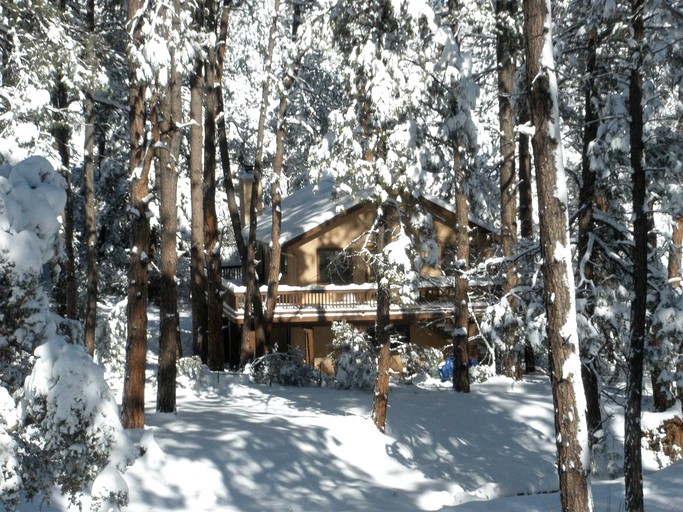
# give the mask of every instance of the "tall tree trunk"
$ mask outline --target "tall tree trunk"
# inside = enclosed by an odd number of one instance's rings
[[[631,29],[633,38],[632,63],[629,92],[630,136],[630,162],[632,169],[632,196],[634,217],[633,234],[634,239],[633,266],[634,296],[631,313],[630,347],[628,355],[628,374],[625,411],[625,437],[624,442],[625,496],[627,512],[644,511],[642,480],[641,429],[642,388],[644,359],[644,344],[646,331],[647,293],[648,222],[646,211],[646,178],[643,157],[643,135],[642,80],[641,73],[644,30],[643,14],[644,0],[631,0]]]
[[[380,347],[378,356],[377,375],[374,389],[372,418],[376,426],[381,432],[385,431],[388,402],[389,386],[390,354],[390,334],[388,330],[390,321],[390,285],[385,276],[387,264],[384,254],[385,241],[387,226],[387,205],[381,205],[378,211],[378,218],[376,222],[375,244],[376,252],[375,273],[377,281],[377,302],[375,331],[376,345]]]
[[[683,285],[681,266],[683,255],[683,217],[677,216],[673,221],[673,229],[671,245],[671,249],[669,253],[668,270],[668,277],[670,286],[678,287]],[[675,387],[676,396],[681,403],[683,409],[683,385],[679,379]],[[683,358],[679,358],[677,365],[677,371],[678,375],[683,375]],[[683,122],[680,122],[679,129],[683,126]]]
[[[592,297],[593,281],[592,245],[591,240],[595,225],[593,213],[596,202],[596,174],[591,165],[590,147],[597,137],[599,122],[595,102],[598,96],[595,80],[597,57],[597,32],[593,29],[587,34],[587,57],[586,80],[584,94],[584,124],[582,154],[582,182],[579,194],[579,223],[578,245],[580,282],[579,287],[579,296],[586,300],[585,312],[588,317],[592,316],[594,310]],[[592,446],[596,440],[594,435],[601,427],[600,384],[594,359],[589,350],[590,340],[584,342],[580,341],[583,385],[586,393],[587,409],[587,423],[589,431],[589,440]]]
[[[73,193],[71,185],[70,153],[71,131],[67,117],[68,107],[68,93],[62,72],[58,70],[55,79],[55,88],[52,95],[52,104],[54,108],[54,121],[52,132],[60,159],[61,167],[60,171],[67,183],[66,191],[67,199],[63,214],[64,257],[60,261],[61,269],[57,284],[56,295],[59,313],[66,318],[77,319],[77,283],[75,275],[74,228]],[[59,0],[59,16],[64,19],[66,8],[66,0]]]
[[[520,233],[522,238],[530,243],[534,238],[532,178],[531,166],[530,141],[528,135],[520,131],[518,143],[519,175],[519,201]],[[525,371],[532,374],[536,369],[535,353],[530,341],[526,338],[524,346]],[[524,125],[529,122],[529,116],[526,96],[522,101],[518,102],[519,108],[518,116],[520,125]]]
[[[500,172],[501,228],[502,253],[505,260],[503,271],[503,292],[507,297],[512,315],[517,316],[518,302],[510,293],[519,283],[516,266],[511,260],[517,241],[517,230],[515,156],[514,119],[511,98],[514,85],[516,68],[513,53],[513,25],[516,12],[516,0],[496,0],[496,17],[498,88],[500,149],[502,159]],[[504,333],[505,347],[501,363],[501,369],[504,374],[517,380],[521,379],[521,364],[516,346],[518,336],[515,328]]]
[[[171,48],[171,67],[169,77],[169,82],[160,95],[161,110],[160,115],[161,141],[163,149],[158,152],[161,240],[160,268],[161,274],[161,289],[157,410],[161,412],[174,412],[176,408],[176,361],[179,356],[180,339],[179,330],[178,297],[176,281],[177,261],[176,241],[177,237],[177,171],[176,164],[180,155],[180,132],[177,125],[181,118],[180,92],[181,86],[180,77],[175,64],[175,51]],[[173,0],[173,29],[179,31],[180,0]]]
[[[524,0],[524,20],[526,39],[527,71],[527,84],[531,116],[535,130],[532,140],[536,173],[540,215],[540,229],[547,325],[546,332],[550,348],[550,365],[556,429],[557,462],[562,508],[566,512],[589,511],[593,509],[592,496],[587,474],[589,469],[589,453],[585,409],[585,396],[582,383],[575,306],[575,297],[568,223],[566,181],[563,164],[557,85],[553,59],[550,3],[545,0]]]
[[[469,265],[469,206],[465,186],[467,179],[467,170],[463,164],[459,148],[455,146],[454,151],[456,179],[455,203],[456,211],[455,223],[456,246],[455,303],[455,324],[453,346],[454,362],[453,385],[456,392],[470,393],[469,362],[469,331],[468,276],[467,272]]]
[[[205,69],[207,93],[205,121],[204,126],[205,136],[204,159],[204,207],[205,247],[207,262],[207,280],[208,324],[207,328],[208,348],[208,365],[211,370],[218,371],[223,370],[224,356],[222,334],[222,306],[220,298],[221,274],[221,265],[218,247],[218,229],[215,203],[216,181],[215,177],[216,159],[216,119],[218,112],[217,89],[215,85],[215,76],[217,65],[215,47],[209,46],[207,50],[207,59]],[[207,26],[209,33],[215,33],[217,16],[215,0],[207,0]]]
[[[191,122],[189,142],[190,150],[189,164],[191,204],[191,279],[192,314],[192,339],[193,355],[200,356],[203,363],[207,362],[208,349],[207,336],[207,283],[205,274],[203,188],[203,167],[202,163],[203,151],[203,106],[202,102],[203,94],[203,60],[198,54],[194,60],[194,66],[190,78],[190,116]],[[203,27],[203,10],[199,4],[194,10],[194,26],[199,32]]]
[[[469,319],[468,291],[469,241],[469,206],[467,196],[467,169],[463,161],[463,155],[458,133],[449,133],[451,149],[453,153],[453,165],[455,176],[455,206],[456,212],[454,229],[456,238],[456,244],[454,317],[453,346],[454,361],[453,386],[456,391],[468,393],[470,389],[469,366],[469,339],[468,335]],[[457,41],[459,13],[458,0],[448,0],[448,23],[453,37]],[[459,110],[457,97],[453,94],[449,97],[451,115],[455,115]],[[453,83],[452,88],[456,88]]]
[[[266,350],[266,339],[264,325],[263,307],[255,270],[256,240],[257,217],[262,211],[261,185],[263,170],[263,159],[265,132],[265,127],[270,91],[270,78],[272,74],[273,57],[280,6],[280,0],[274,0],[273,13],[268,39],[267,52],[265,56],[265,69],[258,123],[256,151],[253,170],[253,179],[250,206],[249,229],[249,237],[247,249],[247,289],[252,301],[254,327],[255,331],[255,345],[256,357],[264,354]],[[248,325],[246,317],[243,325]],[[275,262],[271,261],[271,266]]]
[[[272,215],[271,244],[271,256],[268,275],[268,284],[267,297],[264,318],[264,329],[266,342],[269,350],[273,349],[272,329],[281,269],[281,245],[280,241],[281,229],[281,195],[280,182],[284,157],[284,141],[286,129],[286,118],[288,102],[288,96],[295,82],[301,62],[302,54],[298,53],[289,67],[285,69],[279,103],[276,139],[276,147],[273,164],[273,177],[271,185]],[[301,8],[300,4],[294,3],[292,7],[292,40],[296,42],[298,28],[300,24]]]
[[[520,132],[518,143],[519,177],[519,200],[520,230],[521,237],[527,240],[533,240],[534,236],[532,179],[530,145],[529,137],[527,134]],[[525,100],[519,102],[520,107],[520,111],[518,115],[520,125],[526,124],[529,120],[528,107]]]
[[[97,227],[94,188],[94,147],[95,119],[92,81],[85,95],[85,139],[84,186],[85,240],[87,259],[85,324],[84,337],[84,342],[87,352],[93,357],[95,346],[95,339],[98,289],[97,266]],[[87,0],[87,18],[88,38],[86,56],[90,73],[95,74],[94,44],[95,26],[95,13],[94,0]]]
[[[148,270],[148,255],[150,243],[150,232],[147,197],[149,193],[149,173],[153,151],[152,147],[145,149],[145,85],[138,82],[136,65],[129,55],[129,83],[130,169],[130,195],[131,239],[130,264],[128,278],[128,297],[127,310],[128,324],[124,386],[122,406],[122,423],[125,428],[144,428],[144,398],[147,326]],[[141,39],[141,21],[135,17],[142,5],[141,0],[128,0],[128,32],[132,34],[132,51],[138,51]]]
[[[677,217],[673,219],[673,228],[672,233],[671,248],[669,252],[668,265],[668,274],[669,284],[672,286],[679,286],[683,285],[683,276],[681,264],[683,256],[683,217]]]

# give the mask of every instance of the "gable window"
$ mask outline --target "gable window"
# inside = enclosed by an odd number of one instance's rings
[[[318,268],[319,282],[323,284],[349,284],[353,282],[353,259],[351,255],[339,249],[335,248],[333,249],[322,249],[318,250]]]
[[[288,274],[288,261],[289,259],[287,254],[282,253],[280,259],[280,273],[284,276]]]

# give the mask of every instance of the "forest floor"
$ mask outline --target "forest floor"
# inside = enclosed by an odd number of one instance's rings
[[[156,329],[159,313],[151,310],[152,339],[149,346],[146,428],[131,435],[147,449],[124,474],[130,493],[129,511],[387,511],[442,510],[508,512],[560,511],[560,502],[555,464],[555,437],[550,386],[547,374],[526,375],[520,383],[501,377],[473,385],[471,394],[455,394],[449,384],[425,376],[412,384],[391,383],[386,435],[378,432],[370,418],[372,392],[338,390],[328,387],[291,387],[255,385],[244,374],[204,372],[198,381],[180,378],[176,414],[155,413]],[[595,457],[598,474],[592,481],[596,511],[624,511],[623,478],[617,478],[623,450],[623,414],[617,399],[604,404],[609,415],[604,444]],[[664,461],[648,450],[643,450],[645,507],[648,512],[683,511],[683,464]],[[189,341],[189,316],[183,313],[181,324],[185,346]],[[46,510],[68,510],[58,496]],[[661,415],[645,414],[644,424],[659,422]],[[26,503],[19,510],[36,510]]]

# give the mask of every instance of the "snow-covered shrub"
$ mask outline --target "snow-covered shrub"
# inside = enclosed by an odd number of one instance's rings
[[[477,365],[469,366],[469,371],[470,381],[473,383],[481,383],[485,382],[491,378],[495,376],[495,367],[492,365],[482,364]]]
[[[21,435],[28,448],[23,460],[25,489],[30,498],[40,495],[49,496],[50,489],[54,483],[75,503],[84,489],[110,463],[120,470],[125,469],[133,454],[132,445],[120,422],[118,407],[105,381],[102,369],[92,361],[82,346],[67,344],[63,338],[55,336],[35,350],[37,360],[30,376],[23,387],[24,395],[19,408],[24,429]]]
[[[21,387],[25,378],[30,371],[30,365],[35,347],[43,340],[50,323],[45,313],[48,309],[47,297],[39,285],[37,276],[33,273],[18,273],[14,262],[8,261],[7,251],[0,251],[0,384],[6,387],[11,394]]]
[[[201,378],[202,370],[202,362],[200,356],[192,356],[188,357],[179,358],[176,364],[178,377],[185,376],[192,380],[197,380]]]
[[[98,324],[96,335],[96,343],[95,358],[98,363],[106,368],[108,374],[119,380],[123,379],[125,364],[125,355],[127,335],[127,298],[116,304],[108,314],[105,321]]]
[[[292,347],[286,352],[274,352],[263,356],[254,361],[249,370],[250,377],[256,383],[269,385],[274,383],[282,385],[307,386],[317,382],[318,374],[314,369],[305,363],[303,355],[301,351],[298,347]]]
[[[5,387],[0,386],[0,503],[9,509],[18,503],[19,496],[19,492],[22,486],[22,480],[20,474],[20,467],[17,454],[18,450],[18,446],[16,440],[11,434],[16,430],[17,424],[17,415],[14,401]]]
[[[660,299],[652,318],[651,329],[652,336],[647,348],[646,355],[647,364],[651,371],[656,370],[658,379],[658,384],[668,400],[675,400],[674,387],[683,388],[683,372],[681,372],[681,357],[683,346],[683,291],[678,287],[673,288],[665,287],[660,292]],[[678,393],[682,392],[679,388]]]
[[[376,352],[369,340],[367,335],[346,322],[333,322],[332,326],[333,336],[332,347],[333,351],[336,386],[341,389],[357,388],[366,390],[374,387],[376,376]]]
[[[438,375],[438,366],[443,357],[443,352],[438,349],[412,343],[402,343],[396,348],[396,352],[399,356],[403,365],[402,374],[403,379],[410,383],[415,376],[423,374],[434,376]]]
[[[507,298],[504,297],[496,304],[488,306],[480,324],[481,332],[491,340],[495,348],[501,359],[508,360],[508,365],[515,361],[521,364],[521,355],[524,349],[524,329],[521,316],[513,311]],[[514,373],[515,369],[509,366],[509,370]]]
[[[48,300],[39,282],[43,266],[52,258],[59,225],[57,218],[66,202],[65,181],[45,158],[33,156],[13,166],[8,164],[0,165],[0,382],[12,394],[21,387],[24,377],[28,375],[33,349],[54,333],[55,325],[50,316]]]

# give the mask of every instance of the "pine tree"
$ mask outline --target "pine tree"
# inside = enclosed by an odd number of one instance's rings
[[[129,109],[130,143],[129,167],[130,171],[130,209],[131,237],[130,264],[128,278],[128,303],[127,307],[128,327],[123,401],[122,402],[122,422],[125,428],[142,428],[144,424],[144,396],[147,335],[148,272],[150,233],[148,210],[149,176],[153,154],[153,150],[145,146],[145,104],[146,86],[138,76],[138,56],[134,53],[139,51],[142,43],[143,5],[140,0],[130,0],[128,4],[128,13],[127,22],[132,39],[128,59],[130,84],[128,101]]]
[[[543,258],[543,275],[547,322],[546,332],[550,348],[550,367],[557,436],[557,461],[562,508],[566,512],[589,511],[593,509],[591,490],[587,475],[589,468],[589,453],[585,411],[585,398],[581,377],[581,367],[577,329],[571,253],[569,242],[568,201],[564,169],[560,126],[557,81],[553,59],[552,20],[549,3],[544,0],[524,0],[524,22],[526,38],[527,82],[531,118],[534,128],[532,141],[536,174],[540,216],[541,251]]]
[[[648,228],[646,192],[647,188],[646,173],[644,166],[642,88],[641,68],[643,59],[644,19],[644,0],[631,0],[631,28],[633,36],[632,49],[632,66],[629,87],[630,141],[630,160],[632,171],[632,199],[634,216],[633,231],[634,246],[633,253],[633,271],[634,299],[631,312],[631,325],[625,412],[624,466],[625,474],[625,503],[627,512],[644,511],[642,480],[641,427],[642,392],[647,307],[648,260]]]

